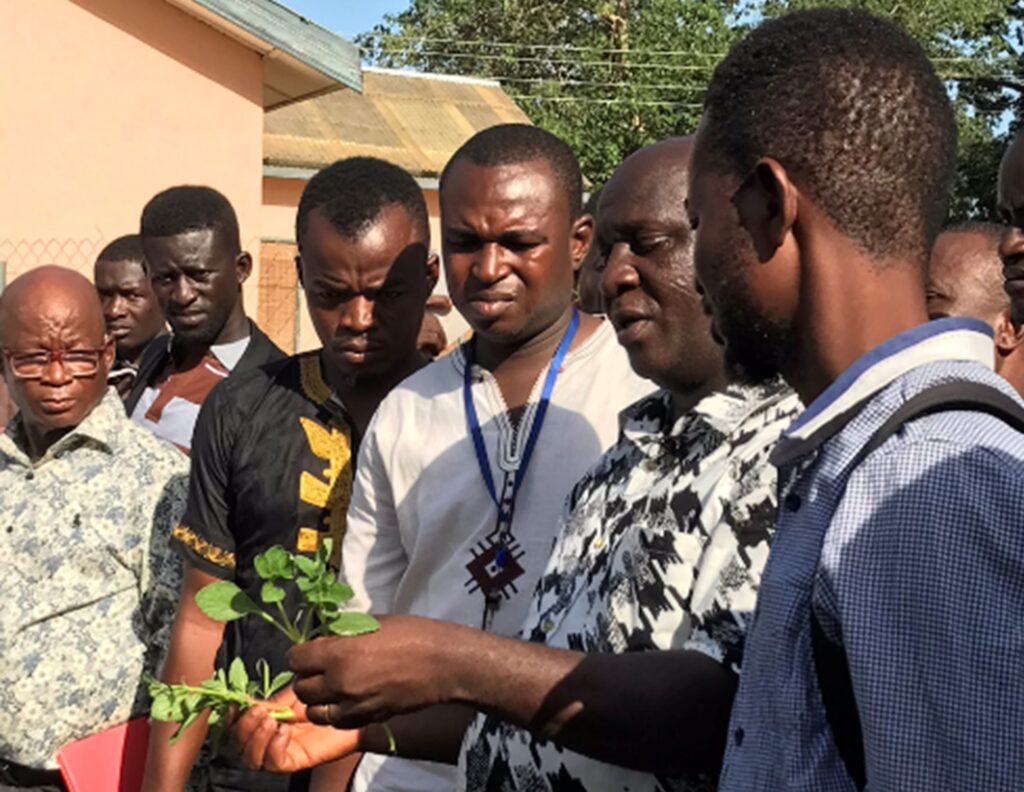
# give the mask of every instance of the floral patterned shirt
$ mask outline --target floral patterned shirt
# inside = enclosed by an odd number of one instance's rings
[[[0,548],[7,567],[0,579],[0,759],[40,768],[56,768],[55,753],[64,744],[121,723],[149,709],[141,674],[154,671],[168,642],[180,585],[180,561],[169,550],[169,535],[185,508],[188,462],[180,452],[130,421],[115,390],[111,388],[84,421],[33,463],[26,454],[20,417],[15,418],[0,439]]]
[[[753,613],[759,579],[767,556],[775,519],[775,472],[767,457],[777,439],[802,408],[796,396],[779,383],[763,387],[732,387],[709,396],[673,423],[671,395],[663,390],[623,411],[621,438],[573,489],[548,567],[536,588],[521,638],[555,647],[580,651],[617,653],[687,648],[702,652],[738,670],[746,627]],[[713,789],[708,778],[665,778],[613,766],[576,754],[490,716],[480,715],[467,732],[460,759],[460,788],[474,792],[582,790],[633,791]]]

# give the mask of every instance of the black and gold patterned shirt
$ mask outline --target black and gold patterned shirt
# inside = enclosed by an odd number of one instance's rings
[[[588,652],[618,653],[686,648],[701,651],[734,669],[739,665],[746,628],[754,609],[758,583],[767,556],[775,518],[775,472],[767,458],[776,441],[802,408],[796,396],[780,383],[765,387],[732,387],[704,399],[674,423],[670,393],[661,391],[623,411],[621,438],[573,489],[548,567],[538,583],[521,638],[559,648]],[[598,789],[610,792],[662,792],[711,788],[707,779],[659,777],[602,763],[562,748],[490,716],[480,715],[467,732],[460,759],[460,788],[474,792],[533,792]]]
[[[173,544],[190,565],[216,577],[234,581],[259,603],[262,581],[253,570],[254,557],[277,544],[293,552],[314,554],[325,536],[331,536],[339,552],[352,486],[352,473],[355,457],[349,425],[325,407],[331,392],[322,378],[318,351],[301,354],[229,377],[211,391],[200,411],[191,452],[192,467],[187,513],[173,533]],[[252,674],[258,659],[266,659],[275,673],[285,670],[289,640],[260,619],[244,619],[227,624],[219,663],[240,656]],[[215,761],[214,777],[242,788],[273,789],[275,778],[266,775],[258,782],[234,763]],[[298,604],[290,591],[284,606],[293,614]],[[275,779],[287,789],[287,779]]]
[[[0,578],[0,758],[36,768],[56,768],[55,753],[64,744],[112,727],[149,710],[142,672],[155,673],[169,639],[181,581],[181,563],[169,548],[169,535],[185,507],[188,461],[180,452],[130,421],[116,392],[111,388],[83,422],[53,445],[40,460],[32,462],[26,454],[20,415],[0,438],[0,547],[6,568]]]

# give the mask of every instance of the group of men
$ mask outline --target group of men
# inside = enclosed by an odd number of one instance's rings
[[[151,724],[144,790],[514,790],[681,790],[1020,789],[1024,784],[1023,522],[1024,462],[1024,139],[1014,141],[1000,171],[999,196],[1009,228],[974,223],[942,231],[957,148],[953,114],[943,86],[918,44],[865,11],[823,10],[786,15],[751,32],[715,70],[698,133],[653,144],[628,157],[585,209],[579,165],[567,144],[537,127],[504,124],[474,135],[440,174],[441,249],[451,301],[473,333],[447,355],[423,318],[439,274],[422,193],[409,173],[375,158],[343,159],[309,180],[296,213],[297,272],[322,349],[285,357],[244,313],[240,290],[251,269],[230,203],[210,188],[172,187],[145,206],[138,235],[113,242],[96,262],[95,287],[71,271],[44,267],[14,280],[0,299],[4,377],[21,412],[0,439],[1,541],[14,562],[0,592],[0,789],[63,789],[54,757],[62,745],[145,713],[144,671],[197,685],[235,657],[297,674],[270,707],[290,706],[296,717],[283,723],[257,705],[233,723],[234,752],[206,757],[203,719],[172,744],[173,724]],[[295,647],[262,621],[213,622],[195,604],[197,591],[227,579],[259,599],[254,557],[274,545],[311,555],[330,537],[356,607],[381,616],[381,630],[361,637],[323,638]]]

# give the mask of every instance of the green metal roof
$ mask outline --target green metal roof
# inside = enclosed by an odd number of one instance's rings
[[[189,1],[224,19],[318,72],[356,91],[361,91],[362,87],[360,51],[356,45],[329,31],[273,0],[191,0]]]

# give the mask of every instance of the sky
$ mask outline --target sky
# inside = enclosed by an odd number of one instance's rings
[[[376,24],[380,22],[385,14],[399,12],[405,9],[409,4],[408,0],[279,0],[283,4],[320,25],[347,38],[368,31]]]

